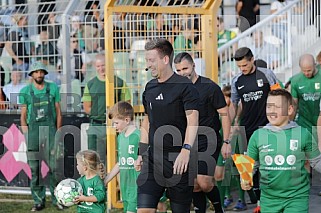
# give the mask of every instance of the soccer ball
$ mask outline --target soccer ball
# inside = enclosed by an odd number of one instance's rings
[[[57,186],[54,193],[57,200],[61,205],[69,207],[70,206],[74,205],[73,201],[75,197],[79,195],[83,192],[81,184],[77,181],[73,179],[64,179],[66,180],[62,180]]]

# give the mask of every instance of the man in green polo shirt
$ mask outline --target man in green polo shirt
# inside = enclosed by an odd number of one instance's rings
[[[84,111],[89,115],[90,121],[90,125],[87,131],[88,139],[88,149],[93,150],[98,152],[101,158],[101,160],[105,165],[106,161],[106,101],[105,76],[105,55],[97,55],[94,64],[97,72],[97,76],[90,80],[86,85],[82,99],[83,103]],[[115,91],[115,102],[122,100],[123,101],[131,101],[131,96],[130,91],[124,81],[118,77],[114,75]]]

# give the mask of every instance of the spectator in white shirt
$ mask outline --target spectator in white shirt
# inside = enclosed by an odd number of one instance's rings
[[[19,103],[18,98],[20,91],[26,84],[21,82],[22,76],[22,71],[18,69],[14,69],[11,73],[11,82],[3,87],[3,91],[5,94],[10,103],[10,108],[13,109],[17,109]]]

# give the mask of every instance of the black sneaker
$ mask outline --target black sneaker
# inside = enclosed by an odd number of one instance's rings
[[[43,204],[34,204],[34,205],[31,210],[32,212],[39,211],[43,210],[45,207],[45,205]]]

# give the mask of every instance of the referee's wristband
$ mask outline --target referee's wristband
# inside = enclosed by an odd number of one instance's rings
[[[139,144],[138,155],[142,155],[147,152],[148,148],[149,148],[149,144],[144,143],[140,142]]]

